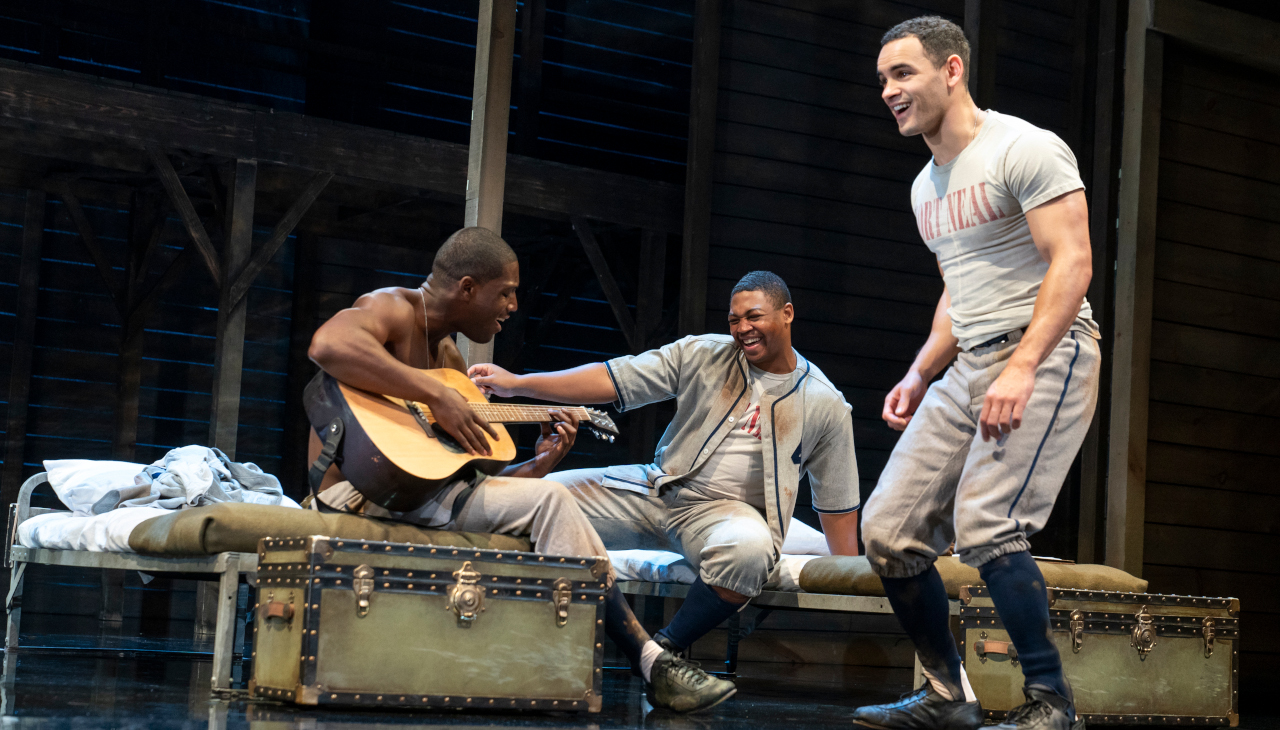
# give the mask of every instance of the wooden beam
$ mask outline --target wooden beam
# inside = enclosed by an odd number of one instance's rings
[[[638,289],[636,311],[636,347],[633,352],[638,353],[652,346],[655,334],[662,320],[665,277],[666,251],[666,234],[645,229],[641,234]],[[657,408],[642,408],[630,415],[633,425],[627,436],[632,460],[636,463],[648,463],[653,459],[656,442],[656,426]]]
[[[970,44],[969,90],[977,105],[982,108],[990,108],[994,105],[997,55],[997,40],[1000,23],[1000,0],[965,0],[964,11],[964,30]]]
[[[115,460],[132,462],[136,460],[136,449],[145,315],[147,311],[136,304],[145,276],[150,254],[159,237],[156,233],[163,228],[156,226],[159,210],[155,196],[145,191],[136,191],[130,213],[129,263],[126,269],[124,298],[125,302],[121,312],[123,323],[120,340],[116,385],[112,455]]]
[[[123,320],[126,314],[126,305],[122,288],[117,281],[110,265],[97,241],[91,226],[77,197],[69,192],[62,192],[58,195],[63,200],[69,215],[79,234],[82,242],[101,278],[115,306],[117,312]]]
[[[479,6],[475,72],[466,187],[464,220],[467,227],[482,227],[501,235],[506,167],[509,112],[511,97],[516,11],[516,0],[480,0]],[[467,365],[493,361],[493,342],[476,343],[459,334],[457,344]]]
[[[686,175],[681,270],[680,335],[705,332],[707,284],[711,227],[711,210],[720,55],[722,0],[697,0],[695,7],[688,144]],[[661,229],[655,226],[642,226],[647,229]]]
[[[226,159],[257,159],[261,164],[274,163],[315,171],[331,171],[346,181],[412,190],[429,190],[461,200],[465,190],[469,149],[461,145],[283,112],[247,107],[217,100],[149,90],[123,83],[62,71],[0,64],[0,126],[100,144],[109,143],[137,148],[182,149]],[[598,220],[677,233],[681,231],[683,190],[681,186],[510,154],[507,161],[505,203],[561,216],[576,214]]]
[[[270,261],[333,177],[333,173],[321,172],[314,175],[303,192],[295,201],[278,223],[267,241],[257,250],[244,268],[235,278],[231,288],[229,304],[233,307],[239,303],[247,293],[253,282]]]
[[[227,238],[221,270],[225,273],[219,306],[212,392],[212,409],[208,444],[222,450],[231,460],[235,459],[247,308],[247,302],[243,297],[237,301],[231,298],[233,283],[249,261],[252,250],[253,217],[256,188],[257,162],[252,160],[237,160],[228,196],[226,232]]]
[[[308,492],[305,476],[308,467],[307,460],[310,427],[303,405],[303,394],[306,386],[317,370],[307,354],[316,327],[317,309],[318,237],[310,232],[300,230],[294,242],[294,259],[290,324],[290,340],[287,372],[284,447],[282,466],[282,482],[288,495],[300,501]]]
[[[546,0],[525,0],[520,12],[521,30],[521,44],[516,133],[515,141],[519,152],[524,155],[535,155],[538,147],[538,130],[542,96],[542,70],[544,53]]]
[[[1272,73],[1280,73],[1280,23],[1254,15],[1226,8],[1200,0],[1148,0],[1149,12],[1147,28],[1211,53],[1250,67],[1263,69]]]
[[[1080,501],[1077,554],[1077,563],[1088,564],[1099,562],[1105,553],[1106,487],[1110,400],[1111,354],[1112,304],[1110,294],[1115,274],[1114,238],[1116,231],[1116,196],[1119,147],[1114,143],[1121,113],[1116,93],[1123,67],[1117,51],[1122,47],[1122,29],[1119,22],[1123,0],[1101,0],[1098,6],[1092,160],[1092,169],[1089,181],[1090,229],[1093,274],[1087,297],[1092,307],[1094,320],[1099,323],[1104,333],[1101,383],[1097,410],[1081,451]]]
[[[572,222],[575,231],[631,351],[637,353],[641,351],[642,342],[631,314],[601,249],[589,224],[585,219],[575,217]]]
[[[148,151],[156,173],[167,192],[184,225],[195,244],[216,285],[222,286],[222,271],[218,263],[218,256],[200,219],[167,155],[156,147],[149,147]]]
[[[1146,463],[1152,306],[1163,66],[1163,36],[1149,30],[1149,0],[1130,0],[1125,62],[1124,99],[1115,292],[1113,359],[1107,489],[1106,564],[1140,576],[1142,571],[1145,522]]]
[[[0,484],[0,504],[7,506],[16,500],[24,475],[25,440],[37,312],[46,198],[44,191],[30,190],[26,194],[16,309],[16,322],[10,369],[6,418],[6,433],[5,456]]]

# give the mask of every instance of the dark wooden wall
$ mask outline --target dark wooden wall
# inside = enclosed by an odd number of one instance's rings
[[[935,0],[910,4],[880,0],[846,3],[818,0],[725,0],[706,331],[725,332],[728,294],[738,277],[753,269],[770,269],[787,281],[798,313],[793,337],[797,349],[823,369],[851,403],[863,499],[871,492],[898,436],[879,419],[885,393],[901,378],[926,337],[942,285],[934,257],[920,239],[908,200],[911,182],[931,157],[922,139],[900,137],[880,94],[874,68],[883,32],[902,20],[932,12],[963,24],[964,0]],[[1082,121],[1087,110],[1072,107],[1073,94],[1082,96],[1087,68],[1076,63],[1076,42],[1086,34],[1087,5],[1040,0],[1000,1],[995,108],[1057,132],[1073,147],[1087,172]],[[1074,521],[1059,518],[1045,550],[1074,558]]]
[[[1280,78],[1241,70],[1224,78],[1221,63],[1170,43],[1165,51],[1151,351],[1144,570],[1154,592],[1239,597],[1242,603],[1242,674],[1274,665],[1280,654],[1280,481],[1280,289],[1280,149],[1273,134],[1280,122]]]

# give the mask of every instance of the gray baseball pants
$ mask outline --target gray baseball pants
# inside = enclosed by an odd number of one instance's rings
[[[1037,369],[1033,393],[1023,415],[1022,425],[1002,440],[981,441],[978,425],[985,393],[1004,368],[1022,336],[1012,332],[1008,342],[960,353],[942,379],[932,384],[896,446],[866,505],[863,520],[864,540],[872,569],[883,577],[906,578],[923,573],[954,540],[961,561],[976,568],[997,557],[1030,549],[1027,537],[1044,527],[1071,465],[1089,427],[1096,404],[1101,354],[1096,340],[1084,332],[1070,331]]]
[[[601,486],[605,469],[596,468],[550,473],[545,479],[564,484],[577,499],[580,507],[607,547],[614,550],[640,549],[667,550],[683,554],[708,586],[719,587],[750,597],[758,596],[775,566],[772,532],[763,515],[755,507],[740,501],[708,498],[695,491],[674,486],[665,490],[659,497]]]

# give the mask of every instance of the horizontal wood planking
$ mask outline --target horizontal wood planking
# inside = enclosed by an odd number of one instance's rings
[[[1280,496],[1280,483],[1273,477],[1280,468],[1280,457],[1250,454],[1179,444],[1152,442],[1148,448],[1148,480],[1157,482],[1243,491]]]
[[[1272,223],[1280,222],[1280,185],[1262,181],[1246,179],[1232,174],[1202,168],[1167,159],[1159,165],[1159,194],[1161,201],[1170,200],[1243,216],[1257,218]]]
[[[1280,495],[1270,496],[1251,493],[1147,482],[1146,519],[1148,523],[1210,528],[1237,532],[1280,535]]]
[[[1280,536],[1194,527],[1154,524],[1147,524],[1144,545],[1144,553],[1159,564],[1198,568],[1233,570],[1274,576],[1280,574],[1280,565],[1273,559],[1280,549]]]
[[[760,221],[746,217],[718,215],[713,218],[713,242],[723,248],[772,253],[783,248],[792,255],[807,258],[932,277],[935,289],[940,295],[942,283],[936,258],[919,239],[909,242],[873,238],[865,235]]]
[[[1205,408],[1157,402],[1150,403],[1149,439],[1157,441],[1271,456],[1280,456],[1280,442],[1274,435],[1280,432],[1280,419]]]
[[[1242,255],[1222,250],[1215,246],[1216,241],[1207,240],[1201,245],[1191,245],[1158,239],[1156,249],[1155,278],[1159,280],[1189,284],[1216,290],[1263,298],[1273,301],[1280,300],[1280,293],[1273,283],[1280,280],[1280,261]],[[1276,257],[1280,260],[1280,246],[1272,246],[1276,251]]]
[[[1168,160],[1271,184],[1280,184],[1280,145],[1273,144],[1274,136],[1266,141],[1255,139],[1235,133],[1212,130],[1164,118],[1161,130],[1161,160]]]
[[[1280,299],[1256,297],[1238,293],[1157,279],[1154,283],[1153,317],[1159,320],[1223,331],[1275,339],[1280,330]]]
[[[1242,572],[1231,567],[1211,569],[1154,564],[1149,564],[1144,567],[1144,575],[1150,583],[1149,590],[1169,594],[1217,597],[1234,597],[1240,599],[1242,609],[1259,612],[1280,613],[1280,582],[1265,574]]]
[[[1265,378],[1206,368],[1156,361],[1151,362],[1150,382],[1151,400],[1156,401],[1218,409],[1233,412],[1274,417],[1280,417],[1280,378]]]
[[[1280,343],[1273,339],[1218,331],[1187,325],[1156,321],[1152,324],[1152,360],[1180,363],[1269,378],[1280,378]]]

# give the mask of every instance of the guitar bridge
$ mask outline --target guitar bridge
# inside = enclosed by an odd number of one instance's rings
[[[428,438],[435,439],[436,435],[432,424],[427,418],[421,407],[416,403],[405,399],[404,403],[406,407],[426,434]]]

